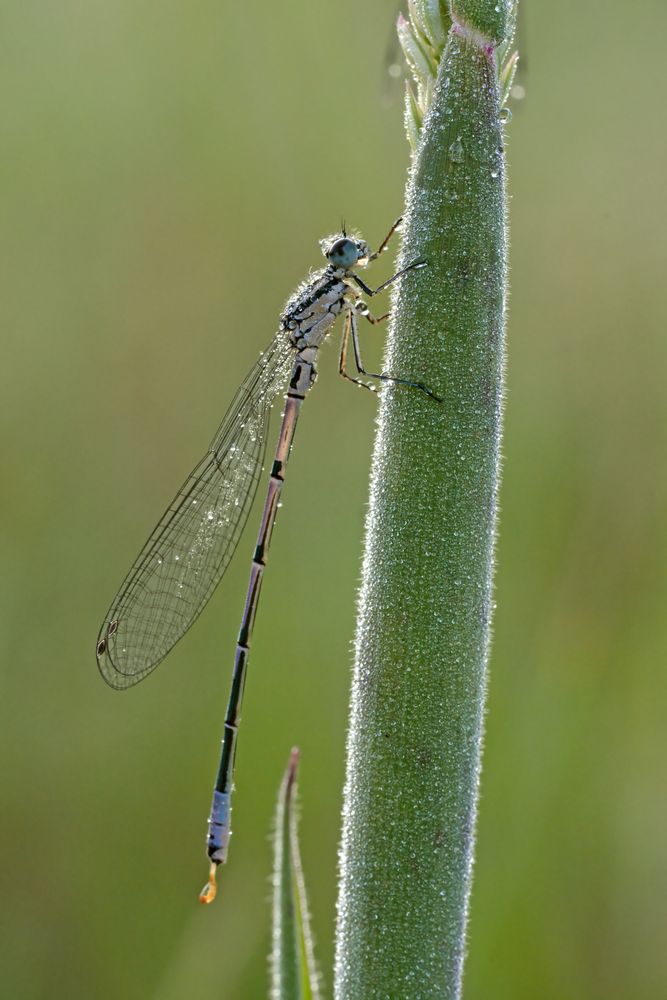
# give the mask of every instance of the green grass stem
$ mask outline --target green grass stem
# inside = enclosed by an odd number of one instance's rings
[[[473,858],[492,604],[493,552],[499,478],[506,289],[505,168],[497,44],[503,40],[505,21],[494,5],[480,0],[454,8],[422,123],[417,123],[418,143],[408,185],[403,244],[398,266],[423,258],[429,266],[407,274],[396,291],[384,371],[426,383],[443,401],[439,404],[417,391],[394,385],[383,391],[374,455],[357,630],[349,739],[337,935],[335,1000],[440,1000],[460,997]]]

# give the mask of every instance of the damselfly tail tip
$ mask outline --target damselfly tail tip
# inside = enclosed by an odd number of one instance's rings
[[[200,894],[199,899],[200,903],[205,904],[209,904],[213,902],[216,897],[217,893],[216,871],[217,867],[216,863],[211,863],[209,874],[209,879]]]

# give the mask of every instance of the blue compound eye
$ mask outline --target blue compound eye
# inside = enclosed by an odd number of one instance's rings
[[[326,254],[328,260],[336,266],[348,268],[356,264],[360,257],[359,249],[356,242],[347,238],[341,238],[334,243],[328,250]]]

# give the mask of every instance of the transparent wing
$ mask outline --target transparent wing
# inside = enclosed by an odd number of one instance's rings
[[[150,673],[184,634],[205,606],[230,562],[252,506],[261,472],[271,402],[286,382],[294,353],[286,337],[280,333],[246,376],[206,454],[191,473],[160,520],[131,569],[111,607],[99,633],[96,652],[99,669],[109,685],[115,688],[131,687]]]

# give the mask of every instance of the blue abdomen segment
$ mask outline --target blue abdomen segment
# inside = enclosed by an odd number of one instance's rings
[[[217,865],[225,863],[228,851],[229,841],[231,834],[231,793],[214,791],[210,815],[208,823],[207,846],[207,853],[210,861]]]

